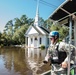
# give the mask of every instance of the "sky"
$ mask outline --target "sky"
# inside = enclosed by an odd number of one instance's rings
[[[6,24],[9,20],[13,20],[15,18],[19,18],[23,15],[25,15],[29,18],[33,18],[34,19],[36,14],[37,2],[37,0],[0,0],[0,30],[2,33]],[[64,0],[40,0],[39,3],[39,16],[43,18],[44,20],[48,19],[48,18],[56,9],[63,1],[64,3]]]

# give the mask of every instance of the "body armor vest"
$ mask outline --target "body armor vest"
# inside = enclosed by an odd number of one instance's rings
[[[56,49],[56,51],[55,49],[52,53],[51,63],[56,64],[61,64],[67,56],[67,53],[64,51],[60,51],[58,50],[59,44]]]

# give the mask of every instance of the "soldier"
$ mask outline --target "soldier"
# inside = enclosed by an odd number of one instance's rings
[[[53,32],[50,32],[49,36],[51,43],[47,51],[47,53],[45,57],[45,60],[42,62],[47,63],[49,61],[51,61],[51,75],[66,75],[67,71],[68,63],[68,57],[67,57],[69,49],[69,44],[65,43],[65,41],[59,42],[59,32],[55,31],[51,31]],[[70,55],[72,55],[71,57],[71,64],[74,64],[74,55],[73,57],[74,54],[75,56],[74,51],[74,49],[72,45],[71,46],[71,51],[73,54],[73,55],[72,54]]]

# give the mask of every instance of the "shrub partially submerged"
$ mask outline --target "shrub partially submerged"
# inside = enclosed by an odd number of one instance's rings
[[[41,50],[44,50],[45,48],[44,44],[43,46],[42,44],[40,47]]]

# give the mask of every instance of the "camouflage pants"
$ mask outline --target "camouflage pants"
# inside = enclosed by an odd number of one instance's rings
[[[56,64],[52,64],[51,69],[51,75],[67,75],[67,70],[62,68],[61,67],[60,65]]]

